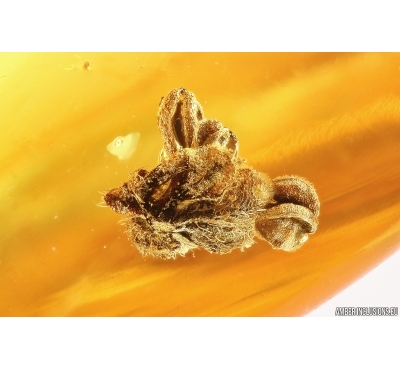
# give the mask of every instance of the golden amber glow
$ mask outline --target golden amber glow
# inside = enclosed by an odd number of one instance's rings
[[[0,262],[0,314],[4,316],[25,315],[124,315],[147,316],[218,315],[303,315],[333,296],[395,252],[400,247],[400,54],[270,53],[241,54],[183,53],[176,54],[84,53],[17,54],[1,53],[0,58],[0,183],[1,211]],[[290,253],[273,250],[267,243],[259,241],[244,253],[237,250],[228,255],[213,255],[199,249],[194,255],[167,261],[142,257],[127,239],[119,216],[107,208],[98,207],[102,191],[119,186],[136,168],[154,169],[162,144],[156,120],[160,97],[180,85],[194,92],[208,118],[216,118],[237,135],[240,144],[239,153],[255,168],[273,177],[287,174],[304,177],[314,184],[321,202],[318,230],[299,251]],[[117,136],[126,136],[132,132],[140,132],[140,139],[132,158],[121,160],[106,149]]]

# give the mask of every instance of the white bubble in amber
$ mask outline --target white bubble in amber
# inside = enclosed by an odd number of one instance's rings
[[[111,142],[107,146],[107,150],[112,154],[118,157],[118,159],[123,160],[129,159],[133,155],[137,148],[140,137],[140,132],[134,132],[124,136],[118,136]]]

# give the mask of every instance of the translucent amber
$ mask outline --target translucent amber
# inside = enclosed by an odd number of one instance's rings
[[[304,315],[371,270],[400,247],[400,54],[270,53],[167,53],[138,54],[124,53],[33,53],[19,54],[1,53],[0,58],[0,221],[0,316],[124,315],[145,316],[270,316]],[[237,250],[227,255],[214,255],[200,249],[193,255],[166,261],[142,257],[127,239],[119,216],[107,208],[100,208],[101,192],[118,186],[127,179],[128,173],[140,168],[151,169],[156,166],[162,143],[156,120],[159,99],[171,89],[181,86],[194,92],[208,118],[216,118],[235,133],[240,142],[239,155],[256,169],[271,176],[295,175],[307,178],[316,188],[321,204],[318,230],[298,251],[291,253],[273,250],[268,243],[260,241],[244,252]],[[119,136],[124,137],[133,132],[141,134],[133,156],[121,160],[107,150],[107,145]]]

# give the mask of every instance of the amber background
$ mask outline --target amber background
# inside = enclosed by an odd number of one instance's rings
[[[19,54],[1,53],[0,58],[0,222],[0,316],[122,315],[145,316],[271,316],[304,315],[361,277],[400,247],[400,54],[220,53],[114,53],[33,53]],[[101,199],[99,192],[120,185],[135,168],[154,168],[162,144],[156,122],[156,113],[161,96],[179,85],[193,91],[203,106],[206,117],[218,119],[235,132],[240,141],[240,152],[255,168],[272,176],[295,173],[313,182],[321,199],[320,227],[300,251],[290,254],[272,250],[268,244],[260,241],[243,253],[237,251],[225,256],[212,255],[202,250],[173,262],[144,258],[128,242],[118,214],[96,205]],[[106,150],[106,145],[117,136],[136,131],[142,133],[138,149],[129,161],[120,161]]]

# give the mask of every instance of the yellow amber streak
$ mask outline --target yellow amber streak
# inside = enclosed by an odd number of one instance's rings
[[[86,54],[82,53],[18,54],[2,53],[0,57],[0,176],[1,218],[0,255],[0,315],[27,315],[303,315],[333,296],[395,252],[400,247],[400,54],[256,54],[162,54]],[[160,96],[180,85],[194,92],[204,109],[206,117],[218,119],[238,135],[241,154],[257,169],[272,176],[294,174],[306,177],[315,185],[321,201],[320,227],[301,250],[290,254],[272,250],[267,243],[259,241],[244,253],[237,251],[225,256],[212,255],[202,250],[173,262],[144,258],[128,243],[119,215],[95,205],[101,200],[100,192],[116,186],[127,179],[129,172],[140,167],[151,169],[156,165],[162,141],[155,121]],[[138,150],[129,161],[120,161],[106,150],[106,145],[118,135],[126,135],[131,132],[141,132]]]

